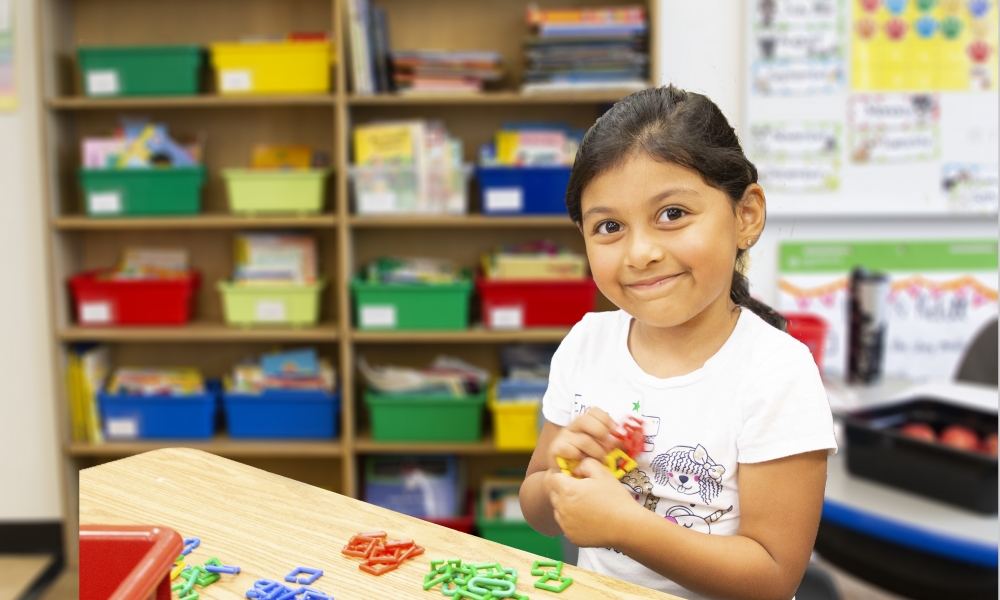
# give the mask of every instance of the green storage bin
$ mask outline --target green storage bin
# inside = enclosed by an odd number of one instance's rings
[[[481,506],[476,519],[477,527],[480,537],[495,542],[554,560],[563,561],[562,537],[547,537],[537,532],[525,521],[514,521],[498,519],[487,519],[482,515]]]
[[[193,167],[105,169],[81,168],[79,174],[79,182],[83,191],[85,211],[91,217],[147,216],[152,215],[188,215],[200,213],[201,191],[207,176],[203,165]]]
[[[204,49],[195,45],[178,45],[174,46],[145,46],[83,47],[76,49],[84,95],[91,97],[194,95],[198,93],[200,71],[205,59]]]
[[[326,177],[328,173],[327,169],[276,170],[227,169],[222,172],[226,182],[231,212],[245,214],[268,213],[296,213],[300,214],[317,213],[322,210]]]
[[[218,282],[218,288],[222,296],[225,319],[228,324],[241,326],[264,325],[281,325],[304,326],[314,325],[318,322],[321,291],[325,286],[325,281],[321,280],[311,285],[236,285],[228,281]]]
[[[465,280],[450,284],[369,283],[357,277],[351,284],[355,299],[355,322],[359,330],[465,330],[469,324],[469,306],[472,287],[471,281]]]
[[[457,397],[440,394],[418,394],[386,395],[366,390],[364,400],[369,409],[373,440],[381,442],[476,442],[481,440],[482,418],[486,392],[476,395]]]

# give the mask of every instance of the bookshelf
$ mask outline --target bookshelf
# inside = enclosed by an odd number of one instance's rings
[[[421,95],[355,95],[346,88],[346,0],[176,0],[166,3],[113,0],[41,0],[37,5],[44,202],[48,212],[46,237],[53,358],[65,500],[67,556],[76,561],[77,471],[128,455],[176,445],[199,448],[356,498],[362,457],[383,453],[457,454],[466,458],[471,486],[497,467],[526,466],[529,453],[496,451],[487,415],[484,439],[474,444],[385,444],[372,441],[354,364],[360,354],[372,362],[419,366],[446,352],[495,371],[499,366],[498,345],[513,342],[559,342],[568,330],[489,331],[477,326],[458,332],[363,332],[353,330],[348,282],[355,271],[377,255],[397,253],[451,258],[463,266],[474,267],[481,253],[500,243],[524,242],[545,237],[582,252],[584,245],[574,225],[565,217],[486,217],[476,213],[478,197],[470,195],[471,214],[458,217],[352,216],[347,175],[351,126],[376,120],[417,118],[442,120],[451,134],[463,139],[467,162],[474,162],[476,149],[505,121],[556,120],[588,128],[604,108],[627,93],[612,91],[524,95],[518,92],[526,2],[495,2],[455,0],[376,0],[387,11],[393,48],[498,49],[507,73],[500,89],[477,94]],[[332,442],[242,442],[221,435],[200,443],[148,442],[80,443],[71,440],[64,372],[68,345],[84,341],[104,342],[112,346],[112,364],[195,365],[211,378],[222,375],[239,357],[281,345],[310,344],[337,363],[341,395],[341,436]],[[324,95],[216,96],[206,69],[204,93],[195,97],[83,98],[73,58],[76,45],[207,43],[246,36],[332,30],[336,55],[331,91]],[[206,132],[205,162],[209,173],[203,196],[203,215],[169,218],[91,219],[82,214],[82,199],[76,183],[80,138],[108,130],[122,115],[139,115],[167,123],[176,134]],[[215,283],[231,274],[232,237],[241,230],[294,229],[316,235],[322,274],[330,282],[322,297],[321,324],[312,328],[233,328],[225,325]],[[122,249],[130,245],[185,247],[202,275],[194,323],[178,328],[151,327],[109,328],[78,327],[73,321],[66,279],[81,270],[114,264]],[[254,143],[302,143],[330,153],[333,169],[323,214],[307,216],[246,217],[229,214],[221,168],[246,166]],[[657,2],[648,0],[650,74],[657,74]],[[541,6],[584,6],[643,3],[632,0],[542,0]],[[611,307],[603,298],[598,308]]]

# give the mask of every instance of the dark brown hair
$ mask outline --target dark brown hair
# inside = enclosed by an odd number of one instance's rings
[[[757,170],[745,155],[735,131],[717,106],[706,96],[685,91],[671,85],[636,92],[619,101],[589,129],[578,150],[566,194],[566,203],[571,219],[578,224],[582,224],[581,201],[583,190],[596,177],[607,171],[621,166],[625,161],[641,152],[658,161],[676,164],[698,172],[706,184],[725,193],[731,201],[734,209],[750,185],[757,182]],[[784,330],[784,318],[767,305],[751,297],[745,272],[747,265],[747,251],[738,248],[729,296],[735,304],[747,308],[775,327]]]

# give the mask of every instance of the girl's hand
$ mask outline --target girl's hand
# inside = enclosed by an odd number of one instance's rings
[[[643,510],[626,488],[602,463],[590,457],[585,457],[575,471],[584,479],[576,479],[557,470],[548,472],[546,478],[555,519],[568,539],[579,547],[614,547],[625,535],[630,534],[628,524],[634,509]]]
[[[607,413],[598,408],[589,408],[586,412],[573,421],[566,427],[562,428],[548,447],[548,470],[560,470],[556,457],[579,462],[588,456],[600,460],[618,445],[618,440],[611,435],[617,429],[617,425]]]

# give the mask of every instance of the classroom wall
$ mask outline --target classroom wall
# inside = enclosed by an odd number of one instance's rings
[[[62,516],[58,462],[59,458],[52,383],[51,346],[47,312],[46,269],[39,157],[39,132],[37,114],[34,7],[32,0],[13,0],[15,15],[16,61],[19,107],[15,112],[0,112],[0,522],[59,520]]]
[[[744,78],[742,50],[744,46],[744,13],[748,1],[718,0],[660,0],[660,81],[705,94],[712,98],[740,133],[744,124],[743,95]],[[930,239],[997,238],[997,221],[989,217],[958,216],[911,218],[855,218],[854,217],[769,218],[763,235],[750,251],[751,264],[749,275],[753,295],[772,304],[777,296],[778,243],[784,240],[841,239]]]

